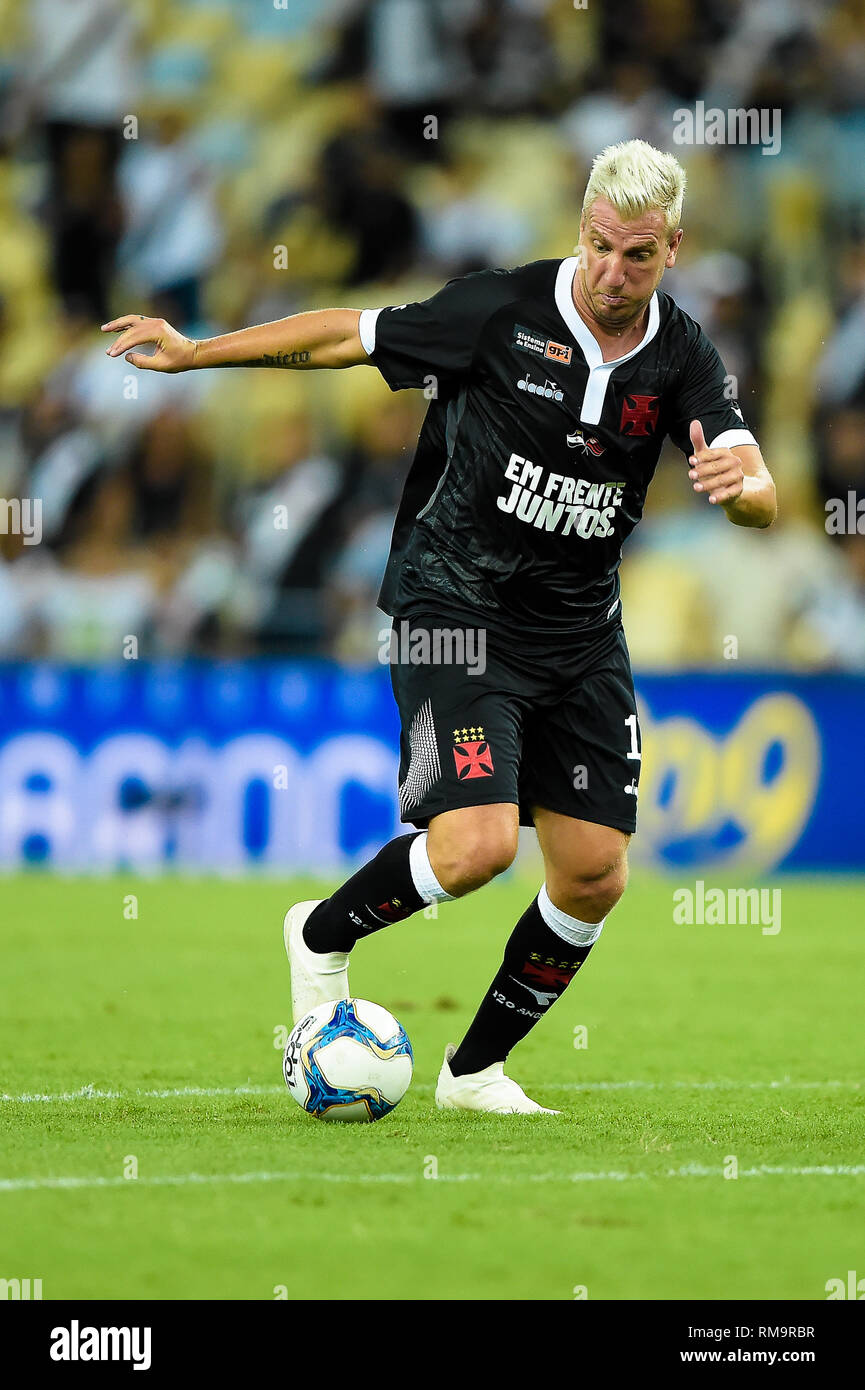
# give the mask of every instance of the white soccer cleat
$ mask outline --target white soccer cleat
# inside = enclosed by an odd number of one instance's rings
[[[321,1004],[349,998],[348,973],[348,954],[344,952],[317,953],[310,950],[303,939],[302,933],[304,925],[321,900],[298,902],[287,911],[284,921],[284,940],[290,968],[291,980],[293,1020],[296,1024],[312,1009]]]
[[[498,1114],[559,1114],[559,1111],[545,1108],[530,1099],[516,1082],[504,1075],[502,1062],[494,1063],[477,1073],[454,1077],[449,1064],[457,1049],[452,1045],[448,1045],[436,1087],[435,1102],[439,1109],[457,1109]]]

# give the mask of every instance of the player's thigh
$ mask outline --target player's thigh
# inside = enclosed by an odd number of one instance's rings
[[[630,835],[615,827],[578,819],[536,805],[533,815],[544,862],[547,889],[552,902],[567,912],[569,906],[584,910],[589,903],[603,913],[609,910],[624,892],[628,876],[627,853]]]
[[[509,803],[517,807],[522,735],[523,701],[519,675],[502,659],[489,651],[485,668],[476,672],[451,663],[391,662],[391,680],[401,720],[399,791],[401,820],[425,827],[443,813],[472,808],[479,811]],[[413,619],[413,631],[425,631]],[[485,819],[497,824],[495,814]]]
[[[452,893],[465,892],[481,886],[509,867],[517,852],[519,829],[518,805],[510,803],[458,807],[433,816],[429,821],[427,847],[431,866],[443,888]]]
[[[568,820],[584,822],[628,836],[635,831],[641,756],[640,732],[627,647],[621,632],[598,660],[586,671],[575,671],[572,682],[558,703],[533,710],[524,722],[520,785],[521,801],[531,807],[539,806]],[[586,832],[569,837],[585,846],[585,853],[597,838],[608,841],[611,836]],[[558,833],[556,842],[569,839],[566,826]]]

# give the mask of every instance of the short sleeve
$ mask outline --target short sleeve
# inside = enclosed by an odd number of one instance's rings
[[[707,336],[701,330],[684,364],[681,380],[671,405],[671,420],[668,432],[672,441],[687,457],[692,451],[689,432],[691,420],[700,420],[709,447],[735,447],[739,445],[756,445],[757,441],[748,427],[738,402],[730,393],[730,381],[719,353]]]
[[[365,310],[361,313],[359,331],[362,343],[370,359],[392,390],[427,387],[443,378],[451,382],[467,376],[483,327],[493,312],[514,295],[507,271],[490,270],[477,272],[452,280],[428,300],[377,310]]]

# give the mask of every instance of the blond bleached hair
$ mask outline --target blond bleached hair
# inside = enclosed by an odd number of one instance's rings
[[[610,202],[624,219],[630,220],[653,209],[660,209],[664,215],[665,233],[669,241],[680,225],[686,178],[685,171],[674,157],[641,140],[635,139],[607,147],[594,159],[584,196],[582,211],[584,219],[596,198],[603,198]]]

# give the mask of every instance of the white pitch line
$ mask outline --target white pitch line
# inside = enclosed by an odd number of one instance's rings
[[[589,1170],[567,1173],[490,1174],[478,1173],[441,1174],[435,1179],[426,1179],[420,1174],[377,1173],[367,1174],[255,1171],[246,1173],[206,1174],[194,1173],[145,1176],[130,1180],[120,1176],[78,1176],[0,1179],[0,1193],[51,1189],[56,1190],[71,1190],[150,1186],[201,1186],[225,1184],[241,1185],[280,1182],[304,1182],[310,1186],[318,1182],[331,1184],[404,1185],[422,1182],[461,1183],[481,1181],[501,1185],[521,1185],[527,1183],[571,1183],[601,1181],[622,1182],[712,1177],[724,1181],[723,1168],[689,1164],[682,1167],[655,1174],[612,1170]],[[821,1177],[865,1176],[865,1165],[827,1165],[793,1166],[763,1164],[739,1172],[739,1178],[790,1176]]]
[[[131,1100],[137,1098],[158,1098],[209,1097],[275,1094],[286,1091],[284,1085],[270,1084],[215,1087],[187,1087],[163,1089],[137,1089],[129,1091],[105,1090],[88,1085],[73,1091],[53,1093],[24,1093],[17,1095],[2,1093],[0,1101],[16,1103],[50,1102],[70,1102],[93,1099],[102,1100]]]
[[[545,1082],[548,1089],[578,1092],[594,1092],[640,1090],[697,1090],[822,1090],[847,1088],[859,1091],[865,1083],[857,1080],[796,1080],[787,1077],[775,1080],[751,1081],[722,1079],[699,1081],[674,1080],[670,1081],[629,1080],[584,1082]],[[84,1100],[132,1100],[138,1098],[168,1099],[190,1097],[250,1096],[282,1094],[285,1088],[281,1084],[245,1085],[236,1086],[204,1087],[192,1086],[162,1089],[109,1090],[87,1085],[73,1091],[45,1093],[0,1094],[0,1101],[12,1103],[66,1103]],[[411,1087],[415,1093],[430,1093],[434,1088],[432,1084],[417,1083]]]
[[[566,1082],[558,1084],[557,1089],[576,1091],[607,1091],[632,1089],[663,1090],[794,1089],[819,1089],[842,1088],[861,1089],[863,1082],[849,1079],[841,1080],[799,1081],[788,1077],[776,1080],[754,1081],[738,1081],[726,1079],[699,1081],[683,1081],[677,1080],[656,1082],[640,1080],[586,1082]]]

